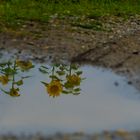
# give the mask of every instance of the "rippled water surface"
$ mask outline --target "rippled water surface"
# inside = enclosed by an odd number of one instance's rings
[[[81,131],[90,133],[105,130],[112,130],[120,128],[124,128],[130,130],[140,128],[140,92],[133,87],[132,85],[128,84],[128,80],[124,77],[119,76],[112,72],[108,70],[100,68],[85,65],[80,68],[83,72],[82,77],[87,78],[81,82],[81,94],[77,95],[67,94],[69,95],[63,94],[55,98],[49,97],[44,86],[40,81],[44,81],[48,78],[38,71],[39,63],[35,68],[28,72],[28,75],[32,75],[32,77],[24,81],[26,81],[20,90],[21,96],[14,98],[5,94],[1,92],[0,99],[0,132],[2,133],[13,132],[17,134],[21,132],[25,132],[27,133],[40,131],[48,134],[58,132],[70,132]]]

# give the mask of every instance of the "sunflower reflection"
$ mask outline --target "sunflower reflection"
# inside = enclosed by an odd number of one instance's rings
[[[6,75],[0,75],[0,83],[3,85],[7,85],[9,81],[9,77]]]
[[[49,77],[50,81],[49,83],[45,81],[41,81],[42,84],[44,84],[47,90],[47,93],[50,95],[48,96],[56,97],[61,95],[62,94],[71,94],[76,95],[80,94],[81,89],[80,87],[81,81],[82,83],[83,78],[81,78],[82,72],[79,67],[78,65],[72,64],[70,66],[66,65],[59,64],[61,65],[54,65],[51,67],[50,68],[45,66],[41,66],[39,69],[40,72],[44,74],[46,74],[47,77]]]
[[[79,67],[78,65],[74,64],[67,65],[61,64],[57,65],[47,66],[41,66],[39,69],[40,72],[45,75],[48,80],[44,81],[41,81],[41,82],[45,87],[46,92],[47,92],[50,97],[57,97],[63,94],[71,94],[76,95],[80,94],[81,89],[80,87],[81,83],[83,80],[82,76],[82,72]],[[19,60],[14,60],[13,62],[9,61],[5,63],[0,63],[0,84],[3,86],[0,89],[3,93],[7,94],[12,97],[16,97],[20,96],[20,89],[21,87],[24,83],[24,79],[31,77],[27,75],[23,77],[22,74],[26,72],[35,67],[31,61],[27,61],[21,60],[17,59]]]
[[[74,74],[72,75],[67,75],[66,80],[67,78],[67,82],[64,84],[67,85],[69,87],[79,86],[81,82],[81,79],[79,75]]]
[[[52,97],[60,96],[61,93],[63,89],[63,87],[60,81],[58,80],[53,80],[48,84],[46,86],[47,91],[49,95],[50,96],[54,96]]]
[[[10,96],[17,97],[21,95],[17,92],[19,92],[19,88],[11,88],[9,94]]]
[[[32,67],[33,69],[33,65],[30,61],[16,60],[13,62],[11,62],[9,61],[5,63],[1,63],[0,66],[0,82],[2,85],[6,85],[6,89],[9,88],[9,90],[8,91],[2,88],[0,88],[2,92],[11,96],[12,97],[16,97],[20,96],[20,86],[23,85],[24,82],[23,81],[24,79],[30,77],[28,76],[24,77],[20,76],[23,72],[30,70]]]
[[[21,70],[25,71],[30,69],[34,67],[31,61],[26,61],[20,60],[16,60],[16,64],[19,68],[20,67]]]

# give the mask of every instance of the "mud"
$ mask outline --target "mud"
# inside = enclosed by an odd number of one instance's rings
[[[89,63],[93,65],[104,66],[102,67],[110,68],[117,72],[121,74],[124,74],[129,77],[130,81],[129,80],[129,84],[134,84],[138,89],[140,86],[140,30],[139,30],[130,35],[125,36],[117,40],[112,41],[105,43],[102,44],[93,49],[91,49],[79,55],[72,60],[84,63]]]

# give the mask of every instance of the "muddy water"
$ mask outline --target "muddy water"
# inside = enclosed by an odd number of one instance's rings
[[[128,84],[128,80],[124,77],[119,76],[109,70],[104,69],[85,65],[80,68],[83,72],[82,77],[86,78],[81,84],[81,94],[76,96],[77,95],[65,95],[61,94],[60,96],[55,98],[49,97],[44,86],[39,82],[47,79],[48,78],[38,71],[40,65],[36,65],[36,67],[29,72],[28,71],[28,75],[32,75],[32,77],[26,80],[24,84],[21,89],[21,96],[19,97],[13,98],[8,95],[2,94],[0,96],[0,132],[3,133],[12,132],[18,134],[22,132],[29,133],[41,132],[44,133],[49,134],[57,132],[70,132],[81,131],[89,133],[94,132],[99,132],[103,130],[113,130],[117,129],[122,128],[129,130],[140,129],[140,91],[136,90],[133,86]]]

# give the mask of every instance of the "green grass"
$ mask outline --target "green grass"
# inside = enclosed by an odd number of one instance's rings
[[[55,3],[56,0],[0,0],[0,22],[4,23],[9,26],[16,25],[16,26],[27,20],[32,20],[40,22],[48,22],[52,15],[56,15],[60,18],[67,16],[82,16],[84,15],[91,18],[98,18],[98,17],[107,15],[108,16],[112,15],[123,16],[127,16],[136,14],[140,14],[140,0],[80,0],[80,2],[72,2],[72,0],[57,0],[58,2]]]

